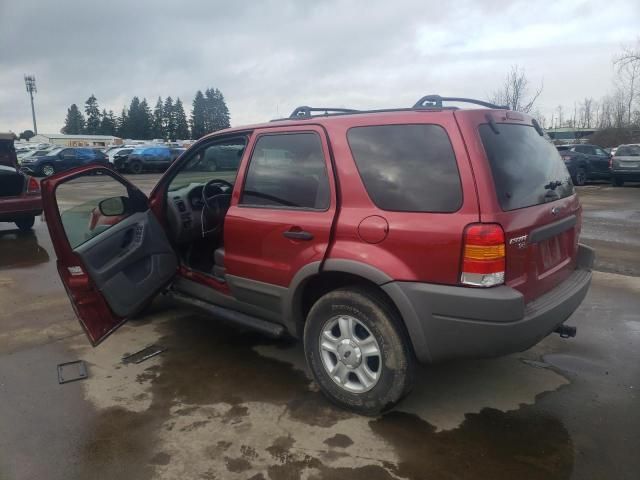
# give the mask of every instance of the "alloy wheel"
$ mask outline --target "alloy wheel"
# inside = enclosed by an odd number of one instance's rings
[[[363,393],[369,391],[377,384],[381,374],[382,360],[381,349],[376,339],[366,326],[356,318],[348,315],[341,315],[332,318],[326,322],[321,331],[319,342],[322,363],[325,370],[332,380],[340,387],[352,393]]]

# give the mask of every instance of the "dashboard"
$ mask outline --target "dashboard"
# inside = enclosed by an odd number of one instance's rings
[[[167,213],[169,226],[177,243],[187,243],[197,238],[202,238],[202,232],[203,210],[205,207],[203,196],[203,190],[206,184],[198,183],[191,183],[179,189],[168,191],[167,196]],[[206,218],[207,230],[211,230],[216,224],[216,222],[222,222],[224,217],[218,218],[215,214],[215,210],[207,209],[204,216],[212,218]],[[207,192],[209,196],[221,193],[226,195],[230,199],[231,188],[214,186],[210,185],[206,188],[214,190],[211,192]],[[226,208],[222,213],[226,213]]]

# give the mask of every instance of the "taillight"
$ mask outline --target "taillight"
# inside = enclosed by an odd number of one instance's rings
[[[498,224],[479,224],[468,225],[465,230],[463,241],[463,258],[461,276],[461,284],[480,287],[488,287],[503,284],[505,276],[505,238],[503,228]]]
[[[33,177],[29,177],[27,189],[27,193],[39,193],[40,191],[40,185],[38,181],[34,178]]]
[[[613,156],[610,156],[609,159],[609,169],[612,169],[613,167]]]

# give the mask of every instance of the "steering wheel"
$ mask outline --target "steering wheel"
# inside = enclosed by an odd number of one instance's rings
[[[233,185],[225,180],[214,179],[207,182],[202,189],[202,199],[204,206],[201,212],[201,217],[202,234],[203,238],[209,234],[217,233],[221,228],[224,222],[224,217],[229,206]],[[207,225],[213,226],[207,229]]]
[[[205,206],[213,210],[219,209],[220,207],[219,201],[215,200],[221,196],[230,196],[233,186],[232,184],[224,180],[218,179],[209,180],[203,187],[202,192],[202,199]]]

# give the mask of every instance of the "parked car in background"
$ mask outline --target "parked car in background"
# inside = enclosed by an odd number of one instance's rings
[[[51,148],[47,148],[45,149],[39,149],[29,150],[29,151],[22,154],[23,155],[18,155],[18,160],[20,164],[24,159],[33,158],[46,155],[53,149]]]
[[[554,331],[568,337],[576,332],[563,324],[583,300],[590,286],[593,250],[578,243],[583,211],[564,163],[534,118],[470,99],[466,102],[491,108],[460,110],[443,107],[450,99],[427,95],[410,108],[370,112],[299,107],[287,118],[259,125],[229,129],[200,138],[162,177],[148,198],[129,181],[108,168],[84,167],[42,181],[47,226],[58,258],[58,273],[94,346],[160,294],[210,316],[277,336],[288,334],[303,340],[307,363],[319,387],[333,402],[361,413],[376,414],[393,406],[412,389],[417,361],[428,363],[464,357],[491,357],[526,350]],[[77,205],[58,204],[57,193],[74,186],[66,182],[100,172],[113,187],[109,199],[98,189]],[[236,167],[219,171],[221,157]],[[130,154],[142,163],[145,151]]]
[[[39,182],[34,178],[27,175],[19,170],[14,145],[14,137],[12,133],[8,134],[0,133],[0,222],[12,222],[21,230],[26,231],[31,229],[37,216],[42,213],[42,203]]]
[[[585,144],[577,144],[575,145],[562,145],[557,148],[570,173],[572,180],[575,185],[582,186],[589,180],[610,179],[609,161],[612,156],[601,147],[597,145]]]
[[[618,147],[611,161],[611,167],[610,171],[613,186],[623,186],[625,181],[640,182],[640,144],[626,144]]]
[[[91,163],[100,163],[106,166],[109,164],[107,157],[103,152],[92,148],[76,147],[59,147],[49,151],[45,156],[33,157],[24,159],[21,164],[22,170],[30,174],[41,176],[50,176],[55,173]]]
[[[177,157],[171,149],[165,146],[147,146],[133,149],[126,157],[114,158],[114,167],[119,171],[124,171],[136,174],[142,173],[144,171],[164,171],[170,166]]]
[[[123,147],[113,148],[107,151],[106,154],[107,155],[110,162],[110,163],[114,164],[115,162],[115,157],[118,156],[126,156],[133,151],[135,147],[125,147],[127,146]]]

